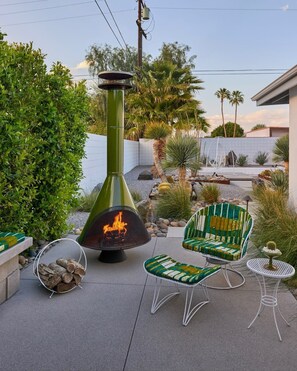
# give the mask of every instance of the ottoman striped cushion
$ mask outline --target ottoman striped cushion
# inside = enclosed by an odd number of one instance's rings
[[[215,266],[203,268],[183,263],[178,262],[173,259],[168,255],[162,254],[149,259],[144,263],[144,267],[146,271],[152,275],[189,285],[193,285],[199,283],[203,279],[219,270],[221,266]]]

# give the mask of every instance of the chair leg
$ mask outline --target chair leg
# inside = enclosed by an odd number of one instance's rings
[[[151,308],[151,313],[153,314],[164,304],[169,300],[180,293],[180,292],[177,285],[176,284],[178,291],[176,292],[170,293],[165,296],[158,301],[161,288],[162,284],[162,279],[156,277],[156,282],[154,290],[153,300]]]
[[[220,264],[221,266],[221,270],[224,278],[227,284],[227,286],[213,286],[204,284],[208,287],[208,288],[222,290],[234,289],[242,286],[245,282],[245,278],[242,273],[237,270],[233,269],[231,265],[229,263],[221,265],[219,262],[215,264]],[[232,284],[229,277],[228,272],[229,271],[236,274],[241,277],[241,281],[239,284],[235,285]],[[213,263],[211,263],[207,261],[205,263],[205,267],[206,267]],[[227,269],[227,265],[229,266]]]
[[[186,327],[190,321],[195,314],[196,314],[198,310],[210,301],[206,286],[201,286],[202,288],[206,297],[206,300],[202,301],[197,304],[191,309],[192,300],[195,287],[188,288],[186,294],[185,306],[182,324]]]

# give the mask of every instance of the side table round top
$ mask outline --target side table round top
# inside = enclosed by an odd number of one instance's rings
[[[264,265],[268,263],[270,259],[266,258],[255,258],[257,259],[252,259],[248,260],[247,265],[247,266],[251,271],[255,273],[263,276],[277,279],[281,279],[288,278],[294,275],[295,271],[294,267],[287,263],[274,259],[273,261],[273,265],[277,267],[278,269],[274,271],[264,268]]]

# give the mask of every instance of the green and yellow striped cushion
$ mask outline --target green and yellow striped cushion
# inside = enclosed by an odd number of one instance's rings
[[[3,232],[0,232],[0,252],[4,251],[20,242],[24,241],[25,239],[25,235],[22,233]]]
[[[223,259],[231,261],[235,261],[241,258],[241,253],[240,246],[235,244],[225,243],[221,241],[217,241],[212,239],[208,239],[196,237],[183,240],[182,245],[186,249],[194,251],[199,252]]]
[[[199,282],[203,279],[219,270],[221,266],[215,266],[204,268],[199,267],[183,263],[178,262],[173,259],[168,255],[162,254],[149,259],[144,263],[144,267],[147,272],[153,275],[186,284],[191,285],[197,284]]]

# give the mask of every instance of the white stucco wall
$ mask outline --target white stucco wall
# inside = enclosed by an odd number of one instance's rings
[[[290,89],[289,102],[289,121],[290,125],[289,146],[289,194],[290,202],[295,208],[297,211],[297,181],[296,162],[297,156],[296,158],[297,138],[297,86]]]
[[[88,134],[88,138],[85,147],[86,157],[83,159],[82,164],[84,178],[82,180],[80,184],[80,188],[86,192],[90,192],[98,183],[102,183],[105,179],[107,174],[107,140],[106,136],[97,135],[93,134]],[[139,164],[139,143],[134,141],[124,140],[124,173],[128,172]]]
[[[217,138],[201,138],[201,153],[207,157],[211,160],[223,161],[225,157],[231,150],[235,153],[237,157],[241,154],[244,155],[248,155],[247,160],[248,164],[256,164],[254,160],[258,152],[265,152],[269,154],[269,160],[267,164],[272,164],[272,152],[275,142],[277,138],[223,138],[219,137]]]

